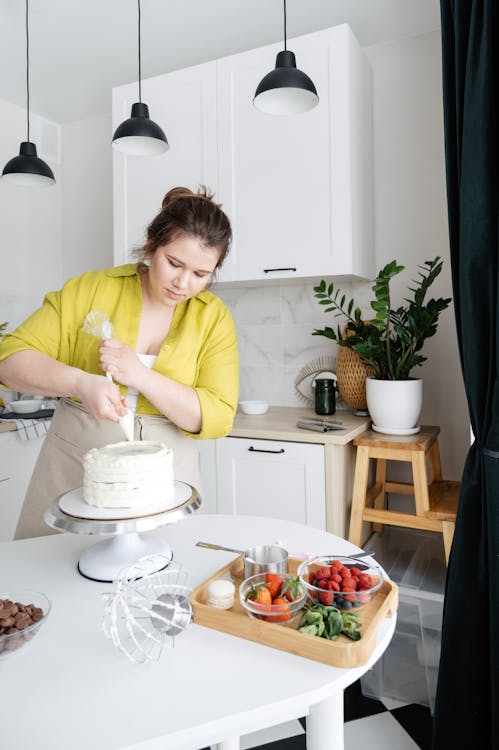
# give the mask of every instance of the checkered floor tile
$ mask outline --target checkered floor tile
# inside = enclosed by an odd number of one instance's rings
[[[345,750],[358,750],[359,746],[372,750],[431,750],[432,720],[429,709],[415,704],[403,704],[388,700],[383,702],[363,696],[361,692],[360,683],[356,682],[345,691]],[[306,750],[305,731],[306,722],[304,718],[241,737],[241,750],[252,750],[253,748],[261,750]]]

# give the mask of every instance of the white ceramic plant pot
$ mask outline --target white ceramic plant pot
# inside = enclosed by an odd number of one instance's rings
[[[418,422],[422,406],[422,379],[413,379],[396,381],[388,380],[379,380],[369,376],[366,380],[366,397],[369,413],[373,423],[373,429],[378,432],[399,435],[408,435],[417,433],[420,429]]]

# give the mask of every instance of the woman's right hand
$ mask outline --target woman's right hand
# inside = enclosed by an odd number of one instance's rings
[[[88,411],[89,415],[95,419],[108,419],[112,421],[117,422],[120,416],[126,414],[127,410],[117,385],[104,376],[82,372],[77,382],[75,396],[81,401]]]

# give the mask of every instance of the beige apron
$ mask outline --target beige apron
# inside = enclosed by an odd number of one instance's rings
[[[107,420],[94,420],[82,405],[64,397],[60,402],[54,414],[51,425],[43,444],[29,484],[14,538],[21,539],[57,533],[45,524],[43,514],[48,505],[61,494],[82,486],[83,480],[82,458],[86,452],[93,448],[124,440],[124,435],[118,424]],[[156,440],[164,443],[174,450],[174,479],[193,485],[201,494],[198,447],[195,440],[186,436],[164,416],[135,415],[134,436],[136,440]]]

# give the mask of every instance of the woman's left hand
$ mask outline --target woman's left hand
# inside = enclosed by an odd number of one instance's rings
[[[100,341],[99,350],[100,357],[99,362],[101,369],[105,372],[109,372],[116,381],[123,385],[131,386],[137,389],[144,373],[147,369],[140,361],[137,356],[136,352],[124,343],[114,339],[106,339]]]

